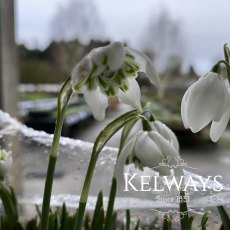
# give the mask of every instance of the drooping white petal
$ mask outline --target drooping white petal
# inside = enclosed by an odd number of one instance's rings
[[[89,54],[88,56],[91,58],[93,63],[96,64],[97,69],[95,71],[95,75],[100,75],[103,71],[107,70],[107,66],[108,67],[110,71],[115,71],[119,69],[122,65],[124,60],[124,53],[125,55],[124,45],[120,42],[112,42],[112,43],[106,46],[93,49]]]
[[[134,146],[136,141],[137,136],[135,135],[124,147],[121,151],[120,156],[119,156],[115,166],[115,175],[118,185],[121,186],[124,184],[124,173],[123,175],[125,165],[126,163],[127,157],[132,154],[134,150]]]
[[[96,120],[104,120],[105,116],[105,112],[106,108],[108,105],[108,101],[107,97],[103,94],[101,92],[99,88],[98,87],[93,90],[85,90],[84,93],[84,97],[87,103],[90,107],[92,110],[94,116]]]
[[[121,68],[122,65],[124,61],[125,50],[124,45],[120,42],[112,42],[108,47],[106,51],[106,53],[108,60],[108,65],[110,70],[112,71],[116,71]]]
[[[173,158],[179,156],[179,152],[177,150],[170,142],[170,141],[165,138],[159,133],[155,131],[152,131],[148,132],[148,134],[155,143],[157,143],[158,146],[160,150],[164,156],[164,158],[167,158],[169,156]]]
[[[190,127],[188,125],[187,114],[187,108],[188,104],[187,102],[189,95],[190,92],[193,85],[189,87],[185,93],[182,99],[181,106],[181,115],[184,126],[186,129]]]
[[[208,76],[206,76],[195,83],[190,90],[187,99],[186,116],[187,114],[187,123],[190,128],[193,132],[198,132],[207,125],[213,120],[217,120],[221,118],[223,114],[226,110],[226,105],[228,102],[228,95],[227,90],[220,78],[217,74],[213,73],[208,73]]]
[[[218,140],[222,135],[228,124],[230,116],[230,104],[228,107],[228,110],[218,122],[213,121],[211,125],[210,133],[210,137],[213,142],[219,141]]]
[[[77,83],[78,83],[80,79],[84,77],[88,77],[90,74],[92,70],[92,62],[90,58],[86,56],[86,57],[83,58],[74,68],[71,74],[72,83],[74,87]]]
[[[166,160],[169,156],[170,157],[170,161],[167,163],[172,166],[174,166],[178,164],[177,160],[180,156],[178,150],[171,144],[169,140],[165,139],[162,135],[155,131],[150,131],[148,134],[152,139],[158,146],[162,153],[162,159]],[[163,167],[158,169],[158,171],[163,174],[166,175],[170,175],[169,168],[167,168]],[[176,169],[179,174],[183,173],[183,171],[181,167],[180,169]],[[160,169],[161,171],[159,171]]]
[[[159,85],[160,81],[159,77],[155,69],[151,60],[145,55],[141,52],[134,49],[133,49],[126,47],[125,49],[134,56],[136,61],[140,66],[142,71],[145,72],[146,76],[147,76],[152,84]]]
[[[127,80],[128,86],[128,90],[124,92],[123,91],[119,89],[117,96],[120,102],[133,106],[133,107],[138,109],[140,112],[142,109],[140,101],[141,99],[141,94],[139,86],[135,79],[131,78],[128,78]]]
[[[171,144],[175,147],[178,152],[179,152],[179,144],[176,136],[172,130],[167,126],[160,121],[157,120],[151,123],[153,128],[153,130],[157,131],[160,135],[162,135],[165,139],[170,141]]]
[[[136,156],[140,161],[143,166],[151,168],[158,166],[164,157],[162,154],[161,150],[159,149],[158,144],[153,141],[151,137],[150,138],[147,131],[143,131],[138,134],[134,149],[134,150]]]

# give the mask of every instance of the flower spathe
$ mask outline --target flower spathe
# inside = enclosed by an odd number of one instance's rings
[[[212,122],[211,127],[210,133],[210,137],[214,142],[218,140],[223,133],[228,123],[230,115],[230,97],[227,89],[220,75],[213,72],[209,72],[203,76],[196,82],[188,88],[183,97],[181,107],[181,112],[182,118],[185,128],[189,128],[195,133],[199,131]]]
[[[121,152],[116,164],[115,169],[115,176],[119,185],[123,184],[123,176],[124,168],[126,163],[131,164],[133,163],[135,166],[142,170],[145,167],[156,170],[161,175],[171,175],[170,168],[165,166],[158,167],[160,163],[161,163],[170,157],[171,160],[168,163],[172,165],[176,165],[177,161],[180,157],[179,152],[179,145],[176,137],[174,133],[165,125],[159,121],[155,121],[151,123],[152,131],[145,131],[141,130],[125,145]],[[182,173],[181,169],[178,169],[178,173]]]
[[[159,84],[159,78],[149,58],[140,52],[130,48],[125,47],[121,42],[114,42],[104,47],[95,48],[80,61],[74,68],[71,75],[73,88],[76,92],[83,93],[86,101],[91,108],[95,118],[98,120],[103,120],[105,116],[105,110],[108,104],[108,97],[113,96],[117,96],[120,101],[141,110],[140,97],[140,89],[135,79],[139,72],[144,72],[153,84]]]
[[[11,167],[12,163],[12,152],[8,151],[7,151],[4,149],[1,150],[0,148],[0,177],[3,178],[7,172],[8,172]]]

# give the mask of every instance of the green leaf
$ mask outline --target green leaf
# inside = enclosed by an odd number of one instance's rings
[[[202,230],[206,230],[206,225],[208,218],[208,213],[207,212],[202,216],[201,223],[201,228]]]
[[[130,121],[124,126],[121,137],[119,149],[119,155],[124,146],[128,136],[137,120],[135,117],[134,119]]]
[[[105,221],[105,225],[104,229],[107,230],[111,230],[113,226],[112,225],[113,215],[113,211],[114,205],[116,194],[117,184],[116,179],[114,176],[112,180],[112,185],[111,185],[109,198],[107,211]]]
[[[190,230],[189,217],[188,212],[187,205],[185,197],[185,193],[186,192],[182,191],[180,193],[181,198],[182,196],[182,201],[180,201],[180,215],[181,229],[186,230]]]
[[[156,227],[156,225],[158,221],[158,217],[156,217],[150,224],[148,227],[148,230],[154,230]]]
[[[17,223],[18,219],[17,201],[12,188],[11,187],[9,188],[4,184],[1,181],[0,184],[0,197],[2,201],[6,215],[7,218],[11,227],[11,228]]]
[[[134,229],[135,230],[139,230],[140,224],[140,220],[138,220],[136,225]]]
[[[194,220],[194,216],[189,216],[189,229],[192,229],[192,224]]]
[[[103,229],[104,219],[104,210],[102,207],[99,213],[99,218],[98,218],[96,223],[95,226],[93,226],[95,230]]]
[[[229,55],[230,57],[229,53],[229,49],[227,45],[227,44],[228,43],[224,44],[224,53],[225,59],[229,64]]]
[[[225,230],[229,230],[230,228],[230,220],[228,215],[226,211],[223,206],[218,206],[217,208],[219,213],[221,217],[222,223],[224,227]]]
[[[137,110],[135,109],[124,114],[114,120],[110,123],[100,132],[95,141],[93,148],[92,153],[88,167],[81,195],[80,200],[78,211],[78,214],[75,223],[74,230],[80,230],[81,228],[84,215],[85,208],[88,197],[89,188],[91,183],[92,176],[96,165],[97,159],[101,151],[105,145],[116,132],[120,129],[126,124],[135,118],[137,119],[139,118],[139,114]]]
[[[103,208],[103,194],[101,190],[98,195],[98,196],[95,208],[93,217],[92,222],[92,229],[94,229],[94,225],[95,227],[97,220],[98,222],[100,210]]]
[[[168,216],[165,216],[164,218],[162,230],[171,230],[171,223],[172,225],[171,221]]]
[[[65,223],[68,216],[68,215],[65,203],[64,203],[61,210],[61,212],[60,216],[61,214],[60,219],[60,230],[64,230]]]
[[[118,130],[131,121],[135,119],[137,120],[138,118],[138,113],[136,109],[135,109],[124,114],[117,118],[106,126],[100,133],[96,139],[93,150],[93,154],[94,154],[97,156],[102,149],[109,140]]]
[[[126,222],[125,229],[128,230],[130,229],[130,223],[131,219],[130,215],[130,211],[128,208],[126,211]]]
[[[116,229],[117,219],[117,212],[114,212],[113,214],[111,226],[112,226],[112,229]]]
[[[91,229],[90,222],[90,215],[87,211],[85,218],[84,225],[84,229],[86,230],[90,230]]]

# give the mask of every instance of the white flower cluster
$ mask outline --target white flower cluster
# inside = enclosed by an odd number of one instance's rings
[[[139,72],[143,72],[150,80],[154,84],[159,84],[159,78],[149,58],[140,52],[130,48],[126,47],[120,42],[114,42],[107,46],[94,49],[83,58],[74,68],[71,74],[73,89],[79,93],[83,93],[87,103],[91,108],[96,120],[103,120],[105,116],[105,110],[108,105],[108,97],[113,96],[117,96],[120,101],[141,110],[140,96],[140,89],[135,79]]]

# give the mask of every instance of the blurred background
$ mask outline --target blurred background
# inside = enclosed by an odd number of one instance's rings
[[[143,103],[150,101],[150,106],[157,118],[163,121],[175,131],[182,147],[182,154],[192,167],[201,168],[207,174],[212,166],[212,173],[225,174],[230,164],[229,141],[230,133],[226,132],[218,145],[211,144],[208,137],[208,129],[195,135],[183,128],[180,115],[180,103],[185,90],[203,74],[211,69],[212,65],[219,59],[223,57],[223,45],[230,41],[230,31],[227,26],[230,19],[229,11],[230,2],[226,0],[201,1],[195,0],[184,1],[180,0],[118,0],[114,1],[102,0],[51,0],[47,1],[15,0],[1,0],[0,23],[0,108],[34,129],[43,130],[49,133],[53,133],[56,116],[56,100],[60,85],[70,74],[72,69],[77,62],[94,47],[105,45],[112,41],[119,40],[131,47],[145,52],[153,62],[161,77],[161,85],[157,88],[151,85],[148,80],[139,76],[138,80],[143,94]],[[92,114],[82,97],[75,95],[70,103],[64,125],[63,135],[88,141],[93,142],[97,134],[110,119],[129,108],[118,106],[116,98],[111,98],[106,121],[98,123],[93,119]],[[117,147],[117,139],[109,145]],[[205,161],[207,166],[202,166]]]

